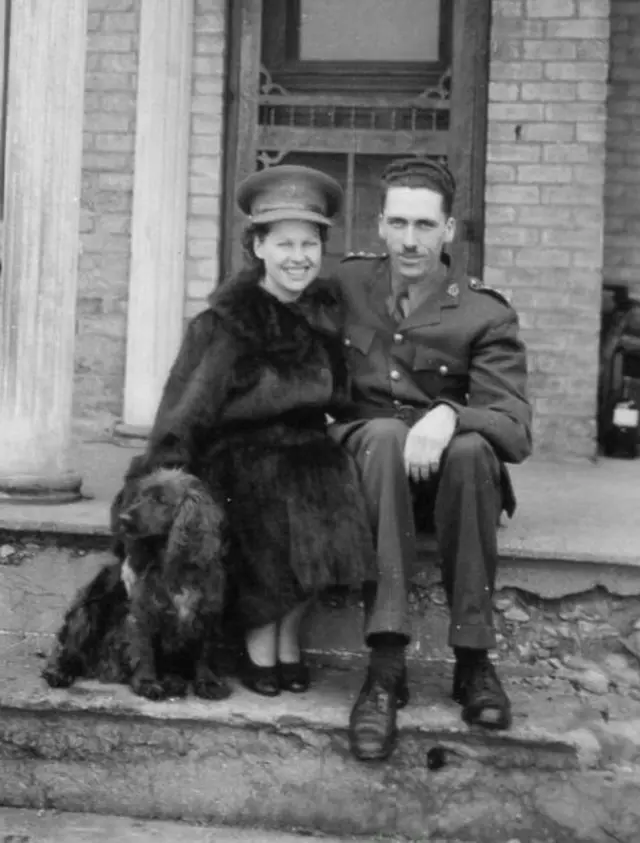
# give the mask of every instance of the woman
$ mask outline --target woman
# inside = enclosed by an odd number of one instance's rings
[[[348,383],[341,334],[342,305],[336,285],[318,278],[328,230],[341,207],[342,193],[338,184],[320,172],[304,167],[279,166],[251,175],[239,188],[237,202],[250,221],[244,239],[248,267],[212,295],[209,308],[192,320],[164,390],[144,462],[146,468],[178,463],[202,478],[225,504],[230,526],[229,573],[230,580],[229,613],[244,637],[245,647],[239,674],[243,685],[260,694],[273,697],[282,691],[303,692],[309,687],[309,671],[300,655],[299,626],[309,600],[328,584],[359,583],[373,575],[372,536],[354,462],[326,434],[326,415],[344,417],[348,407]]]

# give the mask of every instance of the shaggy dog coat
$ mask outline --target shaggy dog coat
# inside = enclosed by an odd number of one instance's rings
[[[375,578],[372,530],[354,461],[326,435],[326,414],[343,419],[349,410],[349,385],[341,335],[342,305],[336,285],[327,281],[315,281],[295,304],[284,304],[260,287],[252,278],[241,276],[222,286],[211,298],[211,307],[192,320],[165,388],[146,454],[134,470],[147,471],[159,465],[181,465],[202,479],[217,500],[224,501],[230,537],[227,571],[229,579],[227,606],[235,626],[245,629],[276,621],[302,601],[331,584],[360,584],[364,579]]]
[[[108,681],[129,681],[134,692],[153,700],[186,693],[186,679],[194,680],[194,692],[201,697],[220,700],[230,691],[214,670],[212,650],[218,640],[224,597],[225,575],[222,561],[224,521],[222,512],[198,479],[178,469],[161,469],[128,484],[127,495],[120,495],[113,525],[125,556],[128,578],[123,577],[123,564],[107,566],[80,592],[66,616],[55,650],[43,674],[51,686],[67,686],[78,676],[96,677]]]

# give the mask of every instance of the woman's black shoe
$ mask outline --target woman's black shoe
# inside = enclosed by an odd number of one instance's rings
[[[260,695],[270,697],[274,697],[279,695],[281,689],[276,666],[260,666],[255,664],[251,659],[247,651],[245,651],[242,656],[238,668],[238,677],[242,685],[251,691]]]
[[[306,663],[301,660],[294,663],[280,662],[278,666],[280,689],[294,693],[304,693],[309,689],[311,682],[309,669]]]

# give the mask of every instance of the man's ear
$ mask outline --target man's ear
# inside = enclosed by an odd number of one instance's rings
[[[444,238],[443,243],[450,244],[453,240],[456,233],[457,225],[456,221],[454,217],[450,216],[447,220],[445,227]]]

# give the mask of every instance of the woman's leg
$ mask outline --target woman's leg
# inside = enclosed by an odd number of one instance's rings
[[[276,623],[272,623],[261,627],[249,630],[246,634],[245,641],[247,653],[254,665],[261,667],[275,667],[278,655],[278,631]]]
[[[277,655],[280,663],[285,664],[298,663],[300,660],[300,649],[299,634],[301,622],[311,602],[312,601],[308,600],[297,606],[292,610],[281,620],[279,625]]]
[[[279,624],[278,643],[279,677],[280,689],[295,693],[304,693],[310,687],[310,677],[309,668],[301,658],[299,634],[301,622],[309,606],[311,601],[307,600],[297,606],[284,617]]]

